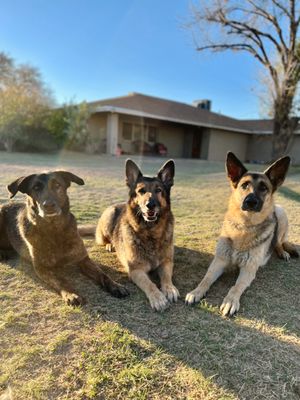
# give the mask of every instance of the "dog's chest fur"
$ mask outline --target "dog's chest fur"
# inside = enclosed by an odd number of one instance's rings
[[[165,215],[161,216],[157,223],[148,223],[143,222],[139,223],[134,219],[129,211],[125,209],[121,215],[113,233],[113,243],[117,253],[118,257],[127,270],[141,263],[147,271],[155,269],[168,257],[173,256],[173,235],[174,219],[170,210]]]
[[[218,254],[230,260],[230,264],[242,267],[250,263],[254,265],[261,266],[265,264],[271,256],[272,244],[276,230],[277,221],[274,212],[261,223],[252,225],[244,224],[229,217],[225,217],[221,235],[217,247]]]
[[[78,233],[75,217],[70,212],[65,216],[60,216],[54,221],[45,221],[39,217],[35,220],[28,217],[26,205],[17,210],[16,216],[10,215],[17,221],[16,228],[16,232],[10,235],[15,250],[24,258],[36,265],[42,265],[45,267],[50,267],[74,264],[84,258],[87,254],[83,242]],[[16,211],[12,209],[12,212]]]

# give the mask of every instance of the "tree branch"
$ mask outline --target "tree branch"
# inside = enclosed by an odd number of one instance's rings
[[[254,8],[254,10],[249,10],[248,12],[255,15],[260,16],[268,21],[274,26],[279,38],[281,44],[285,52],[287,51],[287,45],[284,39],[282,30],[276,16],[271,14],[267,12],[262,8],[258,6],[255,2],[251,0],[247,0]],[[247,12],[247,10],[244,11]]]

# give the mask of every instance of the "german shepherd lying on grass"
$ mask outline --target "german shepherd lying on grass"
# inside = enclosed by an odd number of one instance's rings
[[[233,153],[229,152],[227,156],[226,167],[232,190],[232,194],[229,201],[229,207],[225,217],[221,234],[216,247],[216,254],[205,276],[197,288],[186,295],[186,303],[190,305],[202,299],[210,287],[223,273],[231,264],[238,266],[240,270],[236,283],[230,290],[223,302],[220,309],[223,315],[232,315],[239,310],[241,295],[253,280],[259,267],[265,265],[269,259],[274,249],[278,256],[287,261],[292,257],[299,257],[296,247],[288,242],[288,221],[285,211],[279,206],[274,204],[273,194],[284,181],[290,162],[290,157],[284,157],[278,160],[262,173],[254,172],[249,172]]]
[[[175,167],[173,159],[166,162],[158,172],[157,177],[147,177],[143,175],[137,165],[131,160],[126,161],[126,182],[129,188],[129,198],[128,203],[112,206],[106,209],[99,220],[96,231],[96,242],[101,245],[107,245],[107,249],[115,248],[118,258],[135,284],[144,291],[150,302],[152,308],[159,311],[167,307],[168,301],[176,303],[179,293],[172,282],[173,264],[173,241],[174,219],[171,211],[170,192],[173,182]],[[157,269],[161,283],[161,290],[149,279],[148,272]]]
[[[117,298],[128,295],[127,289],[113,281],[89,258],[83,242],[78,232],[75,218],[69,209],[69,199],[67,195],[67,189],[73,181],[79,185],[84,185],[84,181],[79,177],[69,172],[63,171],[56,171],[51,173],[33,174],[25,177],[21,177],[7,186],[12,198],[19,192],[27,194],[27,202],[13,203],[2,206],[0,213],[0,255],[5,256],[5,251],[13,249],[23,258],[32,263],[36,273],[40,279],[57,291],[68,304],[75,306],[83,304],[83,298],[76,293],[67,279],[61,276],[61,267],[65,265],[78,265],[83,273]]]

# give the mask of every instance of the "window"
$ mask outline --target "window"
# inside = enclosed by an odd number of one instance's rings
[[[123,139],[125,140],[127,140],[131,141],[132,139],[132,126],[133,128],[132,124],[128,123],[124,123],[123,126]]]
[[[143,140],[143,127],[140,125],[134,125],[133,128],[134,136],[133,134],[134,140]]]
[[[127,141],[147,141],[151,143],[153,143],[157,142],[157,127],[148,125],[135,124],[124,122],[123,124],[122,135],[123,139]]]
[[[157,142],[157,128],[153,126],[148,126],[148,141],[153,143]]]

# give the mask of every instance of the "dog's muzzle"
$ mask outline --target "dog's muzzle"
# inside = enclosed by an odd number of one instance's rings
[[[154,210],[148,210],[144,212],[142,212],[142,214],[144,219],[148,222],[152,222],[156,221],[158,216],[158,212]]]
[[[263,203],[261,199],[257,197],[254,193],[249,193],[251,194],[247,195],[242,204],[242,209],[243,211],[247,211],[260,212],[262,208]]]
[[[38,204],[38,209],[40,217],[45,218],[50,218],[55,217],[60,215],[62,211],[54,202],[46,201],[45,201],[41,204],[43,205]]]
[[[158,215],[158,211],[156,206],[156,202],[153,199],[149,199],[149,200],[142,211],[143,217],[145,221],[149,222],[153,222],[157,220]]]

